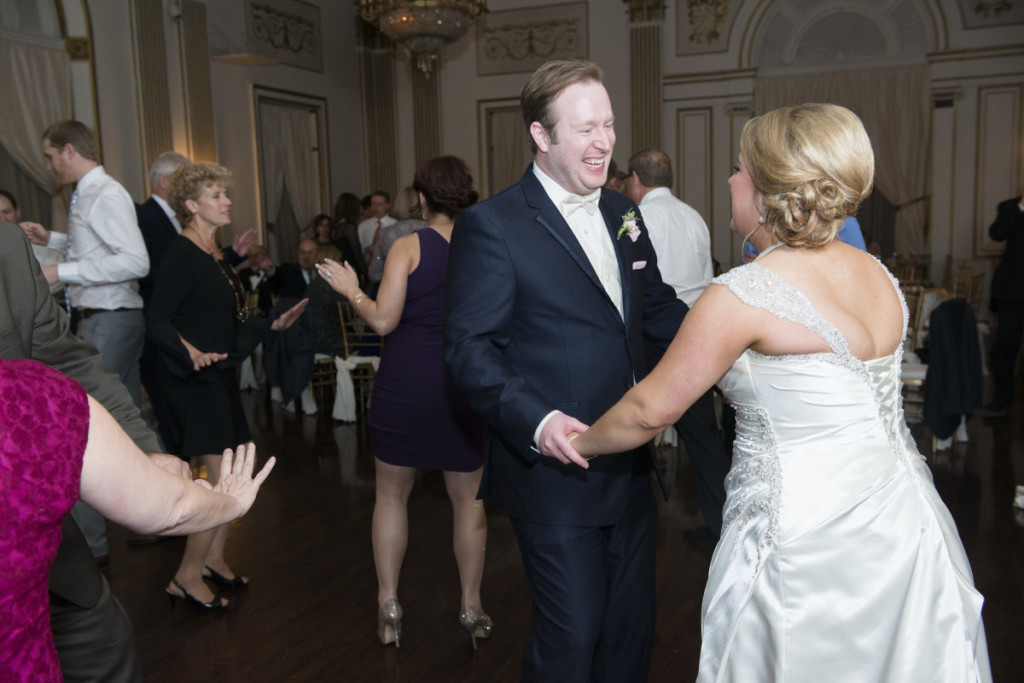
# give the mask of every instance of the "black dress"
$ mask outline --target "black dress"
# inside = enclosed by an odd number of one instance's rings
[[[178,236],[168,247],[157,273],[147,314],[147,333],[159,349],[157,377],[171,410],[168,416],[174,443],[165,444],[169,451],[184,458],[200,455],[220,454],[225,448],[232,448],[251,439],[240,398],[237,367],[269,326],[265,318],[255,318],[242,326],[237,313],[239,300],[244,303],[244,291],[234,271],[225,260],[217,261],[187,238]],[[196,372],[179,335],[199,350],[229,354],[227,359]]]

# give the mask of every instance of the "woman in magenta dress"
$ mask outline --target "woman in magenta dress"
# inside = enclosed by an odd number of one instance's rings
[[[255,456],[253,445],[224,453],[220,484],[212,491],[156,466],[139,450],[101,405],[91,399],[77,382],[43,364],[29,360],[0,361],[0,554],[4,559],[0,574],[0,681],[61,681],[62,677],[49,622],[47,581],[49,568],[59,546],[61,521],[79,497],[107,518],[145,535],[191,533],[234,520],[248,511],[261,484],[273,466],[273,458],[254,479],[252,475]]]
[[[454,546],[462,587],[460,623],[469,632],[474,649],[478,638],[489,638],[493,624],[481,607],[480,593],[486,538],[486,520],[483,506],[477,500],[485,446],[485,423],[471,410],[448,377],[443,358],[443,324],[448,246],[456,216],[478,199],[467,166],[461,159],[450,156],[424,161],[416,171],[414,183],[427,227],[397,240],[388,252],[377,301],[371,299],[359,289],[357,275],[351,266],[328,259],[318,267],[322,277],[350,301],[357,313],[379,334],[386,337],[372,395],[369,420],[376,463],[376,491],[372,535],[378,579],[378,636],[382,644],[400,641],[402,611],[397,599],[398,578],[407,543],[407,502],[413,486],[416,468],[442,469],[454,514]]]

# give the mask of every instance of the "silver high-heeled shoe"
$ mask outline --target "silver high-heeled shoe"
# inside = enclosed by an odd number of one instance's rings
[[[476,639],[486,639],[490,638],[493,627],[493,623],[490,617],[479,608],[471,605],[463,605],[460,611],[459,619],[462,626],[470,633],[473,650],[477,649]]]
[[[377,633],[379,640],[382,645],[386,645],[394,642],[397,649],[400,645],[401,627],[401,620],[403,615],[403,611],[397,599],[393,598],[388,600],[379,608],[378,617],[378,626]],[[386,639],[386,630],[388,626],[392,629],[393,637],[393,641]]]

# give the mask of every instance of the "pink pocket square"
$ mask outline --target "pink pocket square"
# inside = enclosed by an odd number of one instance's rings
[[[646,267],[647,263],[646,261],[636,261],[632,263],[632,267],[633,271],[642,269]]]

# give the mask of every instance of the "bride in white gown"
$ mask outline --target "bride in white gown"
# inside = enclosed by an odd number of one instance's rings
[[[955,526],[906,427],[902,409],[899,375],[907,313],[895,281],[874,258],[835,239],[839,226],[870,191],[874,168],[872,148],[860,121],[851,111],[830,104],[776,110],[750,121],[742,132],[739,162],[730,181],[734,230],[759,249],[759,258],[716,279],[692,308],[661,363],[588,431],[568,438],[582,456],[628,451],[674,422],[693,401],[716,382],[737,409],[737,431],[722,536],[714,554],[703,603],[699,681],[859,681],[989,681],[991,677],[981,616],[982,601]]]

